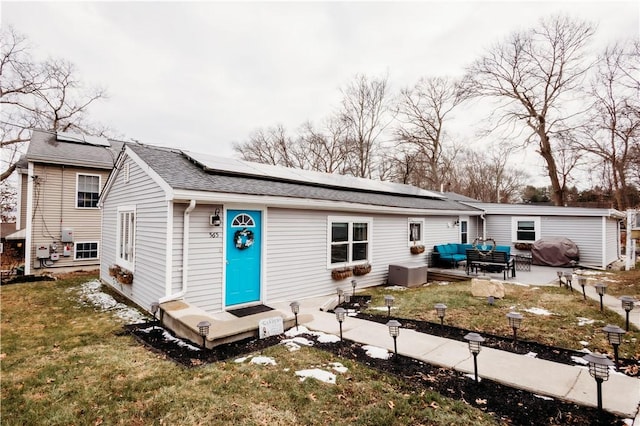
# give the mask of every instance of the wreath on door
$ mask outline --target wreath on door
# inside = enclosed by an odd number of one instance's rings
[[[234,235],[234,239],[236,248],[243,250],[248,248],[252,246],[254,242],[254,233],[246,228],[236,231]]]

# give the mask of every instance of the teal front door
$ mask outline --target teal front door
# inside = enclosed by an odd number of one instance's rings
[[[250,303],[260,301],[261,261],[261,212],[250,210],[228,210],[226,216],[228,218],[226,228],[226,255],[227,259],[226,266],[226,281],[225,302],[226,306]]]

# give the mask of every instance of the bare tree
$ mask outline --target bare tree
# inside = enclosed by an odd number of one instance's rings
[[[606,49],[599,61],[591,87],[590,94],[594,99],[589,122],[584,133],[584,139],[578,144],[581,148],[601,158],[609,170],[612,189],[615,195],[616,207],[624,211],[630,204],[627,187],[634,163],[638,161],[634,154],[640,149],[640,81],[637,71],[640,67],[640,53],[638,49],[639,42],[627,41],[618,43]]]
[[[86,89],[77,78],[73,64],[63,59],[52,59],[42,62],[34,61],[29,52],[30,48],[25,37],[17,33],[11,27],[0,30],[1,53],[0,58],[0,127],[1,145],[3,153],[0,181],[7,179],[15,170],[17,161],[30,137],[29,131],[34,128],[55,131],[72,131],[94,135],[103,135],[107,130],[87,121],[87,111],[90,104],[107,96],[102,89]]]
[[[445,120],[451,112],[464,98],[459,86],[448,78],[434,77],[420,80],[413,88],[401,90],[398,117],[401,125],[394,130],[402,144],[412,147],[415,151],[414,157],[419,157],[424,161],[422,170],[425,182],[420,185],[422,187],[436,189],[442,181],[442,166],[443,144],[445,140],[444,125]]]
[[[344,124],[346,131],[345,145],[347,152],[347,167],[346,171],[355,176],[370,178],[375,167],[375,158],[378,153],[378,138],[390,122],[390,110],[387,99],[387,77],[371,79],[361,74],[356,76],[342,91],[343,97],[339,118]]]
[[[248,161],[294,168],[305,168],[306,163],[304,154],[302,149],[297,146],[297,142],[288,135],[283,125],[280,124],[266,129],[258,129],[252,134],[247,142],[241,144],[237,143],[233,143],[233,150],[240,154],[241,158]]]
[[[305,153],[307,168],[314,171],[345,174],[345,159],[347,154],[344,143],[346,136],[346,129],[344,123],[334,117],[327,119],[322,129],[316,129],[311,122],[305,122],[301,128],[300,143],[301,150]]]
[[[559,178],[557,160],[554,154],[556,145],[562,142],[557,136],[560,132],[566,135],[573,127],[571,120],[579,111],[571,111],[568,104],[569,94],[577,92],[590,65],[586,57],[586,45],[596,30],[591,24],[561,16],[541,20],[539,27],[512,34],[507,40],[494,46],[482,57],[468,67],[466,77],[467,87],[471,95],[498,99],[499,105],[492,115],[496,127],[509,126],[513,129],[522,128],[530,129],[523,146],[535,143],[537,152],[544,159],[552,188],[552,197],[556,205],[564,205],[565,191]]]

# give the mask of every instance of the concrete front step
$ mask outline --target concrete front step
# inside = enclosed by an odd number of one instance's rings
[[[162,324],[179,336],[202,346],[203,340],[199,333],[197,324],[207,320],[210,324],[209,332],[205,339],[206,348],[212,348],[224,344],[259,336],[259,323],[262,319],[278,317],[282,318],[285,331],[295,325],[295,316],[291,313],[286,313],[276,309],[243,317],[234,317],[230,315],[218,315],[210,314],[199,308],[181,300],[165,302],[160,305],[161,314],[160,316]],[[310,321],[309,315],[299,315],[298,321]]]

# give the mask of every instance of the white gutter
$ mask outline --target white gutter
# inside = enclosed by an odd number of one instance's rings
[[[159,299],[159,303],[163,303],[184,297],[187,291],[188,283],[189,248],[189,232],[190,214],[196,206],[196,200],[192,199],[184,212],[183,229],[183,243],[182,266],[182,287],[180,292],[169,295]]]

